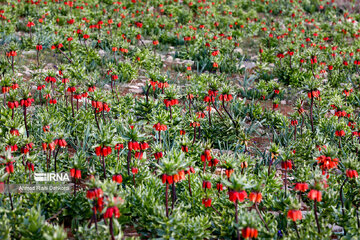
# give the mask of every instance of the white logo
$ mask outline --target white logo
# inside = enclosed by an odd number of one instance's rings
[[[36,182],[47,182],[51,181],[58,182],[70,182],[70,180],[69,173],[34,173],[34,178]]]

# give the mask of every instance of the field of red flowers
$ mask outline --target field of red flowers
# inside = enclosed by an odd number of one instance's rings
[[[127,1],[97,0],[0,0],[0,85],[1,89],[0,114],[0,239],[82,239],[360,239],[359,193],[360,103],[360,2],[356,0],[343,1],[333,0],[135,0]],[[56,176],[68,176],[70,180],[53,178],[39,179],[47,173]],[[56,193],[45,186],[66,187]],[[32,185],[36,191],[26,192]]]

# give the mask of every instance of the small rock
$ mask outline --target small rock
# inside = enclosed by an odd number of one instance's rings
[[[170,51],[172,52],[168,52],[167,55],[175,56],[176,52],[174,51]]]
[[[104,87],[105,90],[111,90],[111,86],[107,84],[105,84]]]
[[[282,104],[280,105],[286,105],[286,100],[282,100],[280,103]]]
[[[165,61],[168,62],[173,62],[173,60],[174,60],[172,56],[168,56]]]
[[[229,155],[233,154],[233,151],[231,150],[221,150],[220,152],[220,149],[212,149],[212,152],[215,154],[229,154]]]
[[[234,48],[234,53],[240,53],[242,55],[243,54],[243,50],[240,48],[236,48],[235,50]]]
[[[138,79],[142,86],[143,84],[144,86],[144,82],[145,84],[148,80],[148,78],[146,77],[139,77],[139,79]]]
[[[333,232],[338,233],[342,233],[344,231],[342,227],[336,225],[330,226],[332,225],[327,226],[332,229]]]
[[[153,44],[151,43],[154,41],[150,40],[142,40],[145,45]]]
[[[256,65],[254,62],[244,62],[244,65],[246,69],[251,69],[257,66]]]
[[[99,50],[99,55],[102,57],[104,57],[106,53],[104,50]]]
[[[183,62],[187,65],[188,65],[192,66],[194,63],[194,61],[190,60],[186,60]]]
[[[129,92],[132,93],[139,94],[143,93],[143,90],[139,88],[135,88],[137,89],[130,89]]]
[[[28,50],[30,51],[25,51],[21,53],[26,56],[31,55],[36,55],[36,51],[34,50]]]
[[[30,76],[31,74],[32,76],[33,71],[31,70],[26,66],[24,66],[24,73],[23,71],[24,75]]]

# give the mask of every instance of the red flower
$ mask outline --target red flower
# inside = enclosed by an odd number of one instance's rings
[[[9,148],[12,152],[14,152],[18,150],[18,148],[17,144],[13,144],[15,145],[7,146],[5,148],[6,152]],[[23,152],[25,153],[29,152],[27,151],[28,152]]]
[[[215,158],[213,158],[209,160],[208,166],[211,167],[216,166],[219,162],[219,160]]]
[[[259,192],[251,192],[249,196],[250,201],[254,202],[255,203],[260,203],[262,200],[262,194]]]
[[[16,89],[19,88],[19,84],[15,83],[13,83],[11,87],[14,91]]]
[[[81,177],[81,170],[77,169],[76,168],[75,177],[76,179],[80,179]]]
[[[195,172],[194,168],[190,166],[188,170],[185,171],[185,174],[195,173]]]
[[[298,120],[291,120],[291,125],[293,126],[297,126],[298,124]]]
[[[20,104],[21,106],[30,107],[32,103],[33,101],[34,103],[34,99],[30,98],[28,99],[22,99],[20,100]]]
[[[20,135],[18,129],[11,129],[10,132],[11,135],[15,136],[19,136]]]
[[[95,148],[95,152],[97,156],[100,156],[101,152],[101,146],[99,146]]]
[[[313,189],[308,193],[308,198],[311,200],[315,201],[320,202],[322,198],[322,193],[320,191]]]
[[[54,141],[56,142],[55,143],[59,145],[61,147],[66,147],[67,145],[66,141],[63,139],[58,139]]]
[[[6,163],[5,171],[10,174],[13,173],[14,173],[14,169],[13,162],[10,162]]]
[[[349,178],[358,178],[358,172],[355,170],[347,169],[346,172],[346,176]]]
[[[210,198],[206,198],[202,199],[202,204],[206,207],[211,207],[211,205],[212,199]]]
[[[174,181],[173,176],[168,175],[164,174],[160,177],[162,177],[162,183],[165,184],[165,183],[172,184]]]
[[[300,220],[302,220],[302,214],[300,210],[289,210],[287,215],[287,219],[288,218],[295,222],[295,221]]]
[[[140,148],[141,150],[145,150],[149,148],[149,147],[148,143],[144,142],[145,143],[140,143]]]
[[[335,130],[335,135],[339,137],[342,137],[346,135],[344,130],[337,130],[336,132]]]
[[[6,53],[7,58],[8,57],[12,57],[17,56],[17,52],[15,51],[10,51]]]
[[[101,152],[100,155],[105,157],[109,155],[110,153],[111,155],[112,150],[110,146],[105,146],[101,148]]]
[[[93,189],[90,189],[87,191],[86,198],[91,200],[95,198],[95,193]]]
[[[28,170],[30,171],[34,171],[34,164],[30,162],[27,162],[26,164],[26,168],[30,169]]]
[[[258,233],[257,229],[252,228],[248,227],[244,228],[242,230],[242,235],[244,239],[253,238],[257,238],[258,234]]]
[[[319,167],[324,171],[324,170],[328,170],[333,168],[337,168],[338,162],[339,164],[339,159],[337,158],[332,159],[331,157],[327,157],[323,155],[317,158]]]
[[[157,160],[163,157],[163,153],[161,152],[156,152],[158,153],[154,153],[155,160]]]
[[[188,151],[188,146],[181,146],[181,149],[182,151],[187,153]]]
[[[317,56],[312,56],[311,59],[311,64],[313,64],[317,63]]]
[[[111,75],[111,78],[113,81],[118,80],[118,75]]]
[[[43,151],[46,151],[47,149],[47,144],[46,143],[42,143],[42,147]]]
[[[131,151],[132,150],[136,151],[140,149],[139,143],[137,142],[128,142],[128,149]]]
[[[101,198],[103,196],[103,192],[101,188],[93,188],[95,189],[90,189],[87,191],[86,198],[90,199],[91,200],[95,198]]]
[[[160,123],[156,123],[158,124],[154,124],[153,127],[156,131],[166,131],[167,130],[167,126]]]
[[[235,203],[237,201],[242,202],[248,197],[246,191],[242,190],[243,191],[229,191],[229,200]]]
[[[288,161],[282,161],[281,163],[281,167],[284,169],[290,169],[291,171],[292,167],[292,163],[291,160],[286,160]]]
[[[143,155],[143,152],[135,152],[135,158],[138,159],[142,159]]]
[[[119,150],[124,148],[124,145],[119,143],[117,144],[116,144],[114,148],[116,149],[114,150],[118,150],[119,152]]]
[[[223,190],[223,184],[222,183],[218,183],[217,182],[216,187],[219,192]]]
[[[13,109],[19,106],[19,103],[16,101],[12,102],[8,102],[7,107],[8,105],[9,109]]]
[[[30,27],[34,26],[36,25],[32,22],[30,20],[27,24],[27,27],[32,28]]]
[[[211,189],[211,182],[207,181],[203,181],[202,188],[207,189]]]
[[[115,206],[111,207],[108,207],[104,215],[104,219],[111,218],[114,216],[115,218],[119,218],[120,217],[120,213],[118,208]]]
[[[228,179],[229,177],[230,179],[231,174],[235,171],[232,169],[227,169],[226,168],[225,173]]]
[[[71,177],[74,177],[75,175],[76,170],[77,169],[74,168],[70,169],[70,173]]]
[[[222,101],[227,101],[227,102],[232,100],[233,98],[234,97],[230,94],[223,94],[222,96],[222,93],[219,97],[219,100]]]
[[[212,56],[217,56],[220,52],[221,51],[217,50],[212,52]]]
[[[209,149],[206,149],[204,152],[205,157],[206,155],[207,160],[210,160],[211,158],[211,153]]]
[[[134,175],[138,174],[138,168],[134,168],[134,166],[131,170],[133,175]]]
[[[51,151],[55,150],[55,142],[50,143],[48,144],[49,148]]]
[[[115,175],[112,176],[112,181],[119,183],[122,183],[123,179],[121,175],[119,174]]]
[[[303,192],[307,191],[308,189],[309,188],[307,183],[296,183],[295,186],[295,190]]]
[[[90,92],[94,92],[96,88],[95,86],[91,86],[93,87],[89,87],[88,90]]]
[[[204,98],[204,102],[210,102],[210,97],[209,96],[205,96]]]

